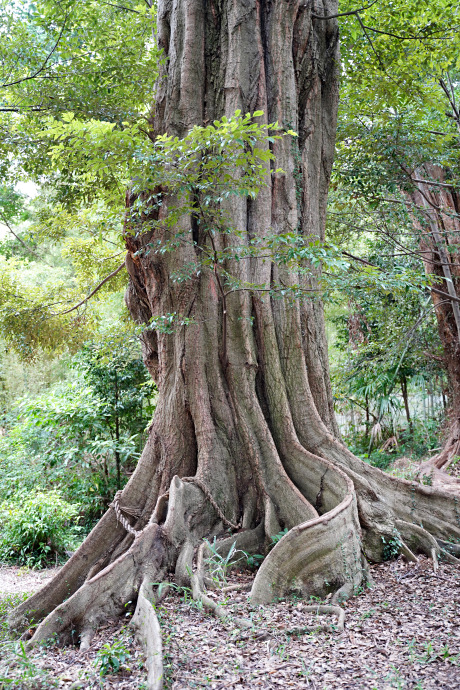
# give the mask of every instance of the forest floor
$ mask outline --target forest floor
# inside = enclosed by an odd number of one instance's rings
[[[295,597],[267,606],[251,607],[248,592],[211,593],[228,608],[229,616],[222,624],[191,601],[187,588],[171,590],[157,609],[163,635],[166,690],[188,690],[192,688],[236,689],[249,688],[309,688],[316,690],[355,688],[384,690],[388,688],[449,689],[460,688],[460,573],[452,566],[442,563],[435,575],[431,561],[421,556],[417,563],[407,563],[401,558],[373,566],[374,587],[365,589],[345,604],[346,620],[343,633],[323,631],[322,626],[336,622],[328,616],[318,616],[303,611],[307,601]],[[124,621],[107,620],[85,653],[73,648],[43,647],[26,656],[21,647],[7,639],[4,617],[10,607],[44,584],[55,571],[31,571],[15,568],[1,568],[0,573],[0,613],[4,616],[0,628],[0,688],[115,688],[125,690],[145,687],[145,673],[141,651],[129,626],[129,610]],[[253,619],[253,629],[242,633],[231,624],[233,614]],[[247,571],[232,571],[228,576],[228,584],[246,584],[252,577]],[[116,674],[109,661],[110,656],[121,664]],[[108,675],[100,676],[101,662],[106,659]],[[302,634],[298,633],[299,628],[311,628]]]

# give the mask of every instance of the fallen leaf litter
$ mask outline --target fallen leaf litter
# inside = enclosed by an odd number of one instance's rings
[[[347,616],[343,634],[323,631],[324,623],[334,623],[334,618],[304,612],[304,607],[312,602],[294,597],[269,606],[251,607],[248,592],[234,591],[218,596],[230,613],[227,621],[221,622],[199,608],[195,602],[171,590],[157,608],[162,630],[164,653],[165,689],[186,690],[193,688],[212,688],[216,690],[252,688],[310,688],[314,690],[353,688],[384,690],[395,688],[422,690],[460,688],[460,572],[453,566],[441,563],[436,577],[429,559],[420,556],[418,563],[406,563],[403,559],[373,566],[374,587],[364,591],[344,604]],[[80,652],[75,648],[48,647],[33,652],[29,658],[48,684],[29,687],[93,688],[125,690],[144,687],[145,677],[141,652],[127,623],[128,616],[125,621],[109,621],[98,632],[88,652]],[[111,645],[119,639],[130,654],[119,673],[100,677],[95,664],[99,650],[106,644]],[[253,630],[241,632],[232,625],[232,614],[253,620]],[[251,578],[245,573],[232,572],[228,579],[229,584],[246,583]],[[301,628],[311,628],[306,633],[298,634]],[[0,681],[4,663],[0,661]]]

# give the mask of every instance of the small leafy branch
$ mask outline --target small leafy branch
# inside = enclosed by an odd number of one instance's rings
[[[99,669],[100,676],[102,677],[112,673],[118,673],[128,660],[130,656],[130,652],[122,642],[121,640],[116,640],[111,644],[107,643],[97,652],[95,664]]]
[[[271,536],[271,541],[270,548],[273,548],[288,532],[288,530],[289,529],[285,528],[275,535]]]
[[[388,561],[396,558],[399,554],[401,549],[402,543],[401,537],[397,529],[393,529],[393,536],[386,540],[384,536],[381,537],[383,545],[383,557],[384,561]]]
[[[215,536],[212,543],[206,539],[204,540],[206,544],[210,554],[205,560],[205,563],[211,579],[216,585],[221,586],[227,584],[227,573],[231,566],[242,560],[243,556],[245,556],[244,552],[236,549],[236,542],[233,543],[225,557],[219,553],[217,542]],[[238,558],[234,558],[239,553],[243,554]]]

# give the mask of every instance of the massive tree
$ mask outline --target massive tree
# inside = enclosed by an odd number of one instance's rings
[[[240,196],[220,202],[232,232],[211,230],[198,221],[199,193],[189,215],[181,217],[173,250],[160,250],[170,230],[167,213],[177,202],[166,186],[127,195],[126,262],[130,278],[126,300],[134,320],[143,325],[165,314],[184,314],[183,324],[173,329],[143,331],[144,359],[160,390],[157,408],[144,452],[131,479],[92,532],[51,583],[14,611],[10,621],[17,629],[41,620],[31,643],[56,635],[62,643],[73,639],[86,646],[101,619],[125,610],[126,601],[137,601],[136,621],[155,627],[146,597],[150,583],[162,581],[172,570],[181,582],[192,579],[196,596],[209,604],[203,592],[202,550],[200,546],[195,573],[194,554],[204,537],[223,536],[217,543],[222,553],[236,542],[237,548],[258,553],[284,527],[289,531],[269,553],[254,579],[252,601],[264,603],[295,588],[309,595],[347,597],[367,579],[367,560],[382,560],[384,541],[394,539],[411,558],[418,549],[436,557],[444,540],[460,538],[460,516],[453,498],[430,487],[392,478],[356,459],[339,440],[332,408],[322,307],[317,300],[299,300],[289,288],[295,284],[306,292],[315,289],[317,274],[252,253],[244,260],[235,260],[235,249],[271,234],[323,239],[328,185],[333,159],[338,93],[339,50],[335,0],[158,0],[158,42],[165,56],[151,119],[150,139],[166,133],[182,138],[194,127],[236,113],[264,112],[258,118],[298,132],[298,138],[282,137],[273,141],[274,168],[267,163],[267,184],[255,198]],[[187,266],[195,265],[204,251],[221,258],[179,281],[176,276]],[[134,229],[131,211],[141,198],[143,204]],[[287,296],[275,296],[269,289],[285,285]],[[228,276],[241,285],[246,289],[229,289]]]

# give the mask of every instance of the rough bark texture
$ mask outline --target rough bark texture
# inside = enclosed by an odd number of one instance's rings
[[[448,465],[460,452],[460,305],[458,301],[460,292],[460,199],[458,194],[445,183],[445,172],[439,165],[425,164],[417,173],[417,178],[424,181],[416,183],[417,188],[412,195],[412,202],[418,210],[418,217],[413,220],[420,237],[420,245],[426,272],[439,277],[439,283],[435,286],[451,298],[432,292],[432,299],[436,315],[439,334],[443,349],[443,358],[449,384],[450,401],[445,441],[441,452],[422,467],[422,475],[428,475],[434,470],[433,480],[443,482],[447,480],[435,470],[446,469]]]
[[[142,324],[154,316],[175,312],[191,317],[194,323],[170,333],[144,332],[145,361],[159,388],[159,399],[148,441],[138,466],[119,498],[53,582],[13,612],[12,624],[18,627],[43,619],[31,642],[35,642],[55,633],[68,639],[71,630],[87,644],[99,620],[134,600],[143,582],[157,582],[173,569],[180,581],[189,581],[194,552],[203,538],[227,531],[221,549],[236,541],[238,547],[258,554],[283,527],[290,530],[268,554],[254,581],[252,597],[262,603],[294,589],[319,597],[334,591],[336,600],[351,594],[366,578],[366,559],[381,560],[384,539],[391,539],[398,519],[405,525],[405,540],[411,537],[411,524],[421,525],[439,539],[460,538],[460,515],[452,498],[429,487],[392,478],[356,459],[337,438],[329,381],[322,305],[313,301],[303,303],[240,292],[227,296],[225,340],[223,305],[214,273],[206,270],[189,282],[173,282],[172,273],[195,258],[196,246],[185,242],[171,253],[142,252],[144,247],[162,237],[159,229],[127,238],[127,265],[131,280],[126,299],[134,319]],[[155,133],[185,134],[192,126],[240,111],[264,110],[266,119],[298,130],[297,142],[285,137],[274,144],[276,163],[286,174],[272,173],[270,183],[253,202],[239,197],[227,210],[238,236],[227,233],[216,240],[221,247],[273,231],[323,238],[328,182],[332,164],[338,93],[338,32],[336,20],[320,21],[310,16],[336,14],[337,6],[332,0],[158,0],[158,39],[167,57],[160,82],[152,125]],[[306,288],[315,284],[313,271],[308,280],[260,258],[228,263],[225,269],[242,280],[259,283],[304,281]],[[198,247],[204,240],[188,218],[183,227],[194,235]],[[116,521],[124,507],[138,517]],[[160,213],[167,214],[167,193]]]

